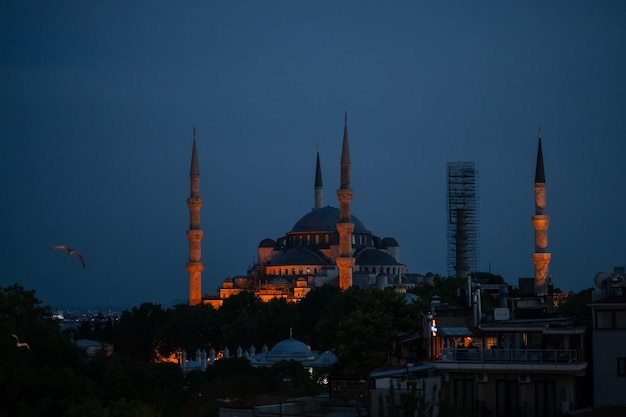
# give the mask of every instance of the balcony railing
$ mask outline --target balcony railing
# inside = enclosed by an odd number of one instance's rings
[[[526,362],[531,363],[572,363],[580,361],[578,351],[574,349],[489,349],[467,348],[443,348],[439,358],[441,361],[454,362],[477,362],[481,363],[488,362],[522,363]]]

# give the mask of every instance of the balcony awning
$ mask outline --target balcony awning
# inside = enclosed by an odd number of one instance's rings
[[[469,327],[438,327],[438,336],[443,337],[459,337],[474,336],[474,334]]]

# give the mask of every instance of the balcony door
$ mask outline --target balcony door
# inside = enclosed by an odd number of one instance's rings
[[[518,381],[514,380],[496,380],[496,417],[519,417],[518,385]]]
[[[535,386],[535,403],[536,417],[552,417],[556,416],[556,386],[555,381],[536,381]]]
[[[454,379],[454,390],[455,406],[457,411],[461,413],[467,414],[473,412],[475,409],[475,402],[474,385],[475,383],[473,379]]]

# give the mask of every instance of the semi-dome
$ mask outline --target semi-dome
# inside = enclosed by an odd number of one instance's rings
[[[290,360],[303,361],[310,361],[315,359],[315,354],[302,342],[291,337],[278,343],[266,354],[267,360],[272,361]]]
[[[314,252],[305,248],[295,247],[281,253],[273,257],[270,264],[277,266],[290,265],[321,265],[326,264],[330,261],[317,252]]]
[[[328,206],[311,211],[304,216],[292,227],[292,232],[305,232],[324,231],[337,232],[337,224],[340,218],[340,209],[333,207]],[[351,221],[355,227],[354,231],[366,231],[366,229],[362,223],[352,214]]]
[[[372,248],[366,248],[358,253],[356,257],[356,263],[359,265],[398,265],[399,263],[395,260],[393,256],[388,253],[384,251]]]

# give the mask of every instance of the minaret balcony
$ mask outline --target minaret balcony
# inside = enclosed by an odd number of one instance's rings
[[[203,204],[203,199],[199,197],[192,197],[187,199],[187,204],[190,209],[197,208],[201,208]]]
[[[202,262],[190,261],[191,262],[187,262],[186,267],[188,272],[191,273],[198,273],[203,271],[204,269],[204,265]]]
[[[549,225],[550,221],[550,216],[548,215],[533,215],[532,218],[532,223],[535,229],[547,229]]]
[[[187,229],[187,234],[188,240],[192,241],[193,240],[201,240],[203,237],[203,230],[199,229],[189,229],[188,231]]]

